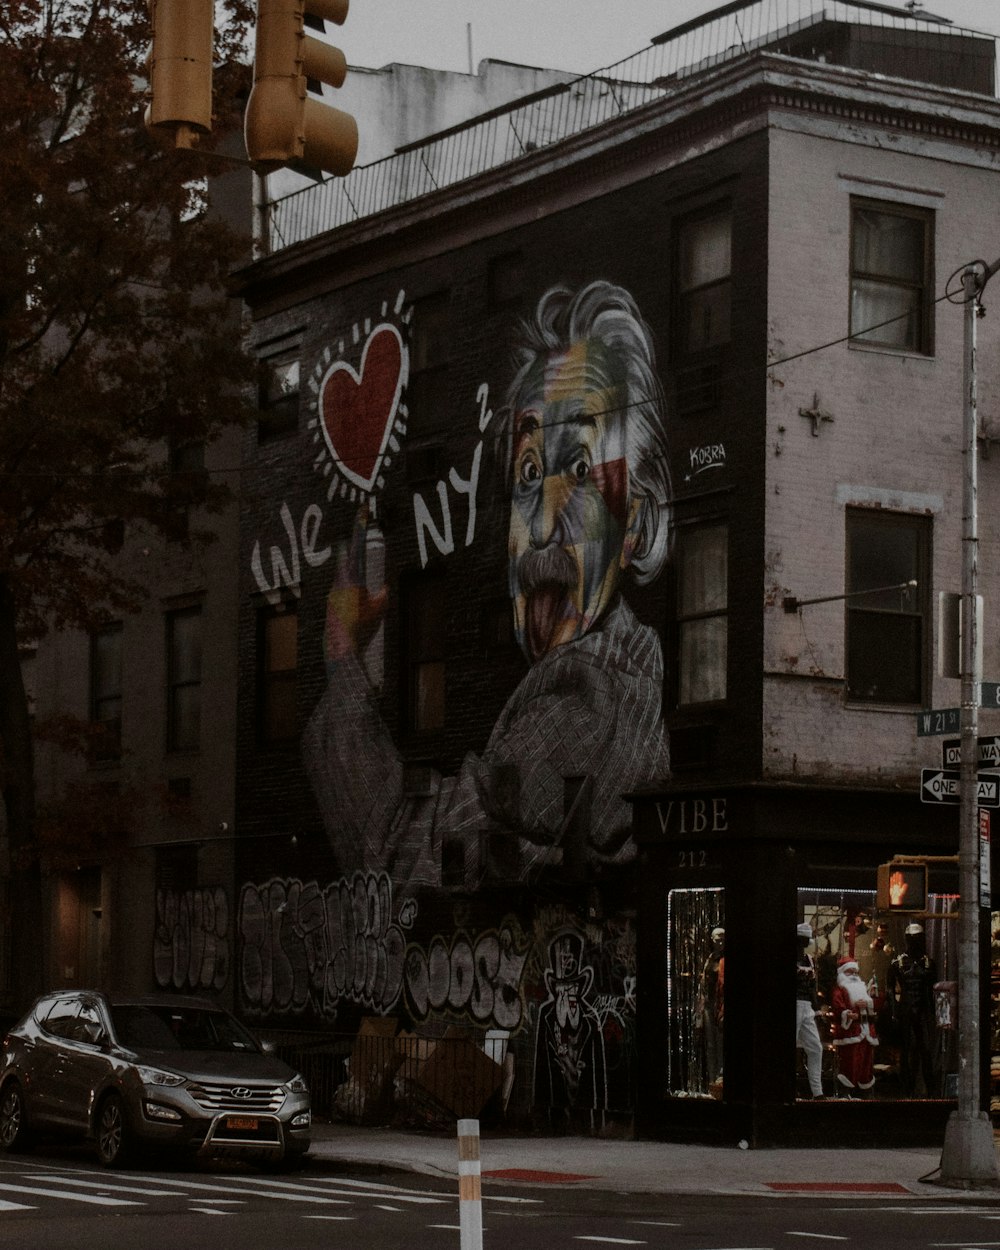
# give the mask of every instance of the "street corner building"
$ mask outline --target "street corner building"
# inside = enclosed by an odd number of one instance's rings
[[[531,1125],[761,1144],[936,1141],[955,1102],[959,907],[981,905],[988,959],[989,901],[958,898],[958,809],[945,786],[921,783],[949,760],[932,714],[959,704],[959,680],[940,667],[939,594],[959,590],[962,513],[963,324],[953,274],[998,252],[1000,120],[994,39],[885,4],[734,3],[671,30],[620,65],[580,78],[545,71],[469,118],[441,114],[440,128],[323,183],[280,172],[256,183],[259,257],[234,277],[263,373],[260,421],[244,436],[233,602],[231,811],[225,843],[177,835],[138,888],[117,887],[143,943],[120,974],[150,988],[211,991],[294,1058],[313,1086],[314,1109],[366,1121],[475,1115]],[[997,464],[998,328],[988,315],[979,328],[981,579],[985,616],[984,677],[1000,676]],[[991,1054],[1000,1050],[987,967],[983,1013],[982,1106],[991,1108]],[[920,866],[909,894],[879,890],[879,865]],[[1000,733],[999,713],[983,707],[982,734]],[[376,74],[357,87],[359,102],[377,99]]]

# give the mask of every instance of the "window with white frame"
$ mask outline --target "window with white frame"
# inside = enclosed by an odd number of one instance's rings
[[[856,508],[847,510],[846,663],[847,694],[850,701],[922,705],[925,693],[930,641],[927,582],[930,556],[931,523],[928,517]]]
[[[929,210],[855,198],[851,204],[851,263],[850,332],[854,344],[931,354],[933,350],[931,315],[933,282],[933,213]]]

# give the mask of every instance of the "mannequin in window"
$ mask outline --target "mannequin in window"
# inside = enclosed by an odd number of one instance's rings
[[[798,954],[796,972],[796,1046],[805,1052],[806,1068],[810,1094],[814,1100],[823,1098],[822,1075],[823,1048],[817,1025],[818,1005],[816,972],[813,959],[807,949],[813,939],[813,929],[807,922],[797,926]]]
[[[861,977],[858,962],[849,956],[839,960],[837,980],[831,996],[832,1018],[831,1038],[838,1057],[838,1082],[851,1097],[856,1093],[866,1097],[874,1086],[874,1054],[879,1042],[876,1026],[876,1015],[882,1000],[874,977],[866,984]]]
[[[698,1025],[702,1031],[705,1060],[705,1078],[708,1087],[721,1082],[723,1071],[724,972],[725,964],[724,950],[725,929],[717,926],[711,932],[711,949],[702,969],[699,991],[698,1007],[699,1013]]]
[[[927,954],[925,935],[921,925],[912,922],[904,932],[905,950],[891,961],[887,989],[900,1051],[900,1084],[903,1097],[933,1097],[938,1093],[935,1069],[935,1022],[933,988],[937,978],[935,961]]]

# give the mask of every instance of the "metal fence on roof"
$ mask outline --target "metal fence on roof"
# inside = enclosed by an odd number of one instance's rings
[[[475,177],[633,111],[656,98],[682,90],[695,75],[762,50],[806,60],[845,65],[893,77],[995,95],[995,39],[929,15],[912,0],[903,9],[862,0],[736,0],[662,34],[646,48],[612,66],[527,96],[411,145],[382,160],[354,169],[346,178],[332,178],[291,193],[267,205],[265,250],[275,251]]]

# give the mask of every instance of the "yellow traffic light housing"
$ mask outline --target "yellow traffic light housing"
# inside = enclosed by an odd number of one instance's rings
[[[877,885],[877,906],[880,911],[900,913],[925,912],[927,904],[927,864],[890,862],[878,866]]]
[[[171,141],[177,148],[191,148],[197,144],[199,134],[211,132],[212,125],[212,85],[214,0],[149,0],[152,28],[152,42],[148,58],[150,99],[145,112],[145,126],[155,137]]]
[[[251,162],[263,173],[287,165],[323,170],[344,177],[354,165],[358,144],[357,124],[352,115],[307,97],[307,81],[316,80],[338,87],[343,84],[348,69],[343,51],[304,34],[306,16],[342,24],[348,13],[348,0],[258,0],[253,85],[245,117],[246,149]]]

